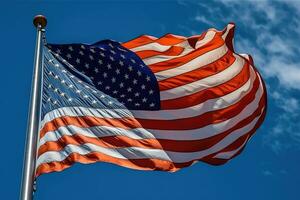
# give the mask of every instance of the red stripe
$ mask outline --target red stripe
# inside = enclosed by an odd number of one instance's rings
[[[161,101],[161,109],[165,110],[172,109],[180,109],[194,106],[204,102],[210,99],[213,99],[218,98],[233,92],[238,88],[242,86],[248,81],[250,77],[249,64],[245,63],[241,72],[230,80],[222,84],[202,90],[198,92],[188,95],[174,99],[164,100]]]
[[[177,37],[171,34],[167,34],[157,39],[153,39],[146,35],[143,35],[136,38],[127,42],[121,44],[126,48],[131,49],[142,46],[148,44],[153,43],[157,43],[163,45],[169,46],[178,44],[186,40],[186,38],[184,37]]]
[[[148,50],[134,52],[142,59],[145,59],[151,57],[160,55],[169,56],[177,56],[181,54],[184,50],[184,48],[183,47],[175,46],[171,46],[170,48],[165,51],[161,52],[160,51]]]
[[[226,69],[232,65],[234,63],[235,59],[232,52],[228,51],[224,56],[216,61],[189,72],[184,73],[161,81],[159,81],[159,85],[160,91],[164,91],[170,89],[185,85],[192,82],[197,81],[201,79],[206,78],[213,75],[218,73]]]

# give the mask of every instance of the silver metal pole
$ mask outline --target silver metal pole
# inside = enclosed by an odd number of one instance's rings
[[[37,147],[37,141],[38,137],[40,116],[41,98],[41,94],[42,62],[42,29],[46,26],[47,22],[46,17],[39,15],[34,18],[33,23],[37,29],[36,44],[34,64],[34,69],[33,73],[31,94],[29,111],[28,120],[27,134],[25,151],[24,158],[23,173],[21,189],[20,200],[33,200],[33,188],[35,176],[35,167]]]

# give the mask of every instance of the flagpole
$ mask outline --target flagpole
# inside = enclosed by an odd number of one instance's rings
[[[40,117],[41,97],[41,90],[42,68],[42,35],[43,29],[46,25],[47,21],[45,17],[41,15],[34,16],[33,24],[35,25],[37,31],[35,52],[34,67],[32,82],[31,94],[29,111],[28,120],[27,132],[26,143],[24,158],[23,172],[21,189],[20,200],[33,200],[33,193],[35,174],[35,167],[36,159],[37,145],[39,126]]]

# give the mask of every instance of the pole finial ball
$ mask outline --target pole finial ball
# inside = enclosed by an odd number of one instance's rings
[[[36,26],[34,27],[38,27],[38,25],[40,25],[42,29],[43,28],[47,25],[47,20],[45,16],[41,15],[37,15],[34,17],[33,24]]]

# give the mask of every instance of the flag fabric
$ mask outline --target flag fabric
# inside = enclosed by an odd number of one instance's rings
[[[169,34],[157,38],[152,36],[144,35],[124,43],[106,40],[91,44],[47,44],[44,48],[42,100],[41,118],[36,167],[36,176],[46,173],[66,169],[76,162],[82,163],[107,162],[134,169],[147,170],[175,171],[201,161],[214,165],[224,164],[242,151],[247,142],[263,122],[266,112],[266,90],[262,79],[249,55],[235,53],[233,47],[234,24],[229,24],[221,31],[210,29],[200,35],[185,37]]]

